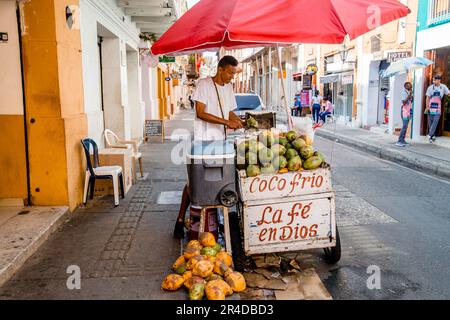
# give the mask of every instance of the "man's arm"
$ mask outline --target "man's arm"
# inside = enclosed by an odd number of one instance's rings
[[[198,118],[206,122],[213,124],[217,124],[226,126],[233,129],[238,129],[242,127],[242,124],[239,122],[231,120],[233,119],[227,120],[208,113],[205,111],[206,105],[198,101],[196,101],[196,113]]]
[[[430,109],[430,98],[427,94],[426,100],[426,104],[425,113],[428,113]]]

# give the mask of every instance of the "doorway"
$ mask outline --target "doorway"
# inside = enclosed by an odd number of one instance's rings
[[[377,125],[387,125],[389,122],[389,115],[390,101],[388,95],[390,88],[390,78],[385,78],[380,75],[390,66],[390,63],[385,60],[380,61],[379,74],[379,79],[378,106],[378,110]]]
[[[425,52],[425,57],[435,62],[434,64],[427,68],[425,72],[424,93],[425,93],[427,89],[433,82],[433,77],[436,73],[442,75],[442,84],[445,84],[448,88],[450,85],[450,47],[438,49]],[[442,107],[442,115],[436,133],[437,136],[450,136],[450,99],[444,95]],[[426,116],[423,116],[422,121],[422,127],[421,134],[426,135],[428,131],[428,120]],[[425,107],[426,97],[424,94],[423,103],[423,111]]]
[[[129,121],[129,128],[130,132],[128,133],[131,138],[142,138],[144,130],[145,110],[143,107],[141,96],[140,76],[139,55],[138,51],[134,49],[127,45],[127,78],[128,90],[127,94],[128,98]]]
[[[122,84],[126,81],[123,78],[123,71],[126,67],[126,54],[120,39],[115,34],[99,23],[97,23],[98,49],[98,64],[99,98],[98,109],[103,115],[103,121],[97,118],[96,129],[97,133],[93,136],[101,137],[104,129],[110,129],[120,137],[125,137],[124,97],[127,95],[123,92]]]
[[[437,68],[436,72],[442,73],[442,83],[450,87],[450,48],[446,48],[437,51],[436,60],[436,64]],[[443,136],[450,136],[450,98],[444,97],[442,109],[442,123],[441,127]]]

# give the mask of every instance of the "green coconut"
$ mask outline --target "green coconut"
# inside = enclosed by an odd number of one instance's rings
[[[292,142],[293,147],[298,151],[302,150],[300,149],[306,146],[307,145],[306,143],[303,139],[299,138],[298,138]]]
[[[286,135],[287,140],[290,142],[295,141],[293,140],[297,139],[297,133],[294,131],[289,131]]]
[[[288,165],[288,170],[291,171],[297,171],[301,169],[302,167],[302,161],[300,157],[298,156],[296,156],[289,160]]]
[[[261,174],[261,171],[259,166],[257,165],[249,165],[246,170],[247,176],[250,177],[255,177]]]
[[[266,149],[262,149],[258,154],[259,162],[262,164],[270,164],[274,157],[274,154],[272,150],[268,148],[264,148]]]
[[[292,149],[288,149],[285,154],[284,156],[285,156],[288,161],[295,157],[299,155],[297,151],[298,150]]]
[[[300,149],[300,155],[303,159],[307,159],[313,156],[314,154],[314,148],[311,146],[305,146]]]
[[[279,155],[283,156],[286,152],[286,148],[282,145],[280,144],[276,144],[272,146],[271,149],[273,152],[275,156]]]
[[[246,153],[245,160],[247,165],[254,165],[258,164],[258,158],[257,154],[249,151],[249,152]]]
[[[323,161],[320,157],[316,156],[312,156],[303,163],[303,165],[304,169],[309,170],[313,170],[319,168],[323,162]]]

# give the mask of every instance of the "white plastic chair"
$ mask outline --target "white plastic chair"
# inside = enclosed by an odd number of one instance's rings
[[[132,148],[133,154],[133,182],[136,183],[137,177],[137,166],[136,162],[139,161],[140,173],[142,178],[144,176],[143,171],[143,160],[142,153],[139,152],[139,147],[142,143],[142,140],[122,140],[112,131],[108,129],[105,129],[104,134],[106,142],[108,148]]]

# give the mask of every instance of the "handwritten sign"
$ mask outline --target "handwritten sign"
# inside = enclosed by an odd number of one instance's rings
[[[146,139],[147,140],[152,137],[156,137],[160,136],[162,140],[163,143],[164,141],[164,121],[162,120],[146,120],[145,125],[144,131],[144,135]]]
[[[247,254],[255,254],[303,250],[317,248],[323,248],[335,246],[336,242],[335,212],[334,193],[323,194],[300,197],[286,201],[288,199],[281,199],[282,202],[275,202],[272,200],[261,202],[256,205],[244,208],[244,226],[246,235],[244,241],[245,250]]]
[[[263,200],[270,198],[275,199],[287,197],[293,197],[305,195],[324,193],[332,191],[331,178],[331,173],[329,168],[321,168],[315,170],[296,172],[291,172],[283,174],[267,175],[262,175],[255,177],[247,178],[244,171],[240,171],[240,186],[241,198],[244,202],[248,201]]]

